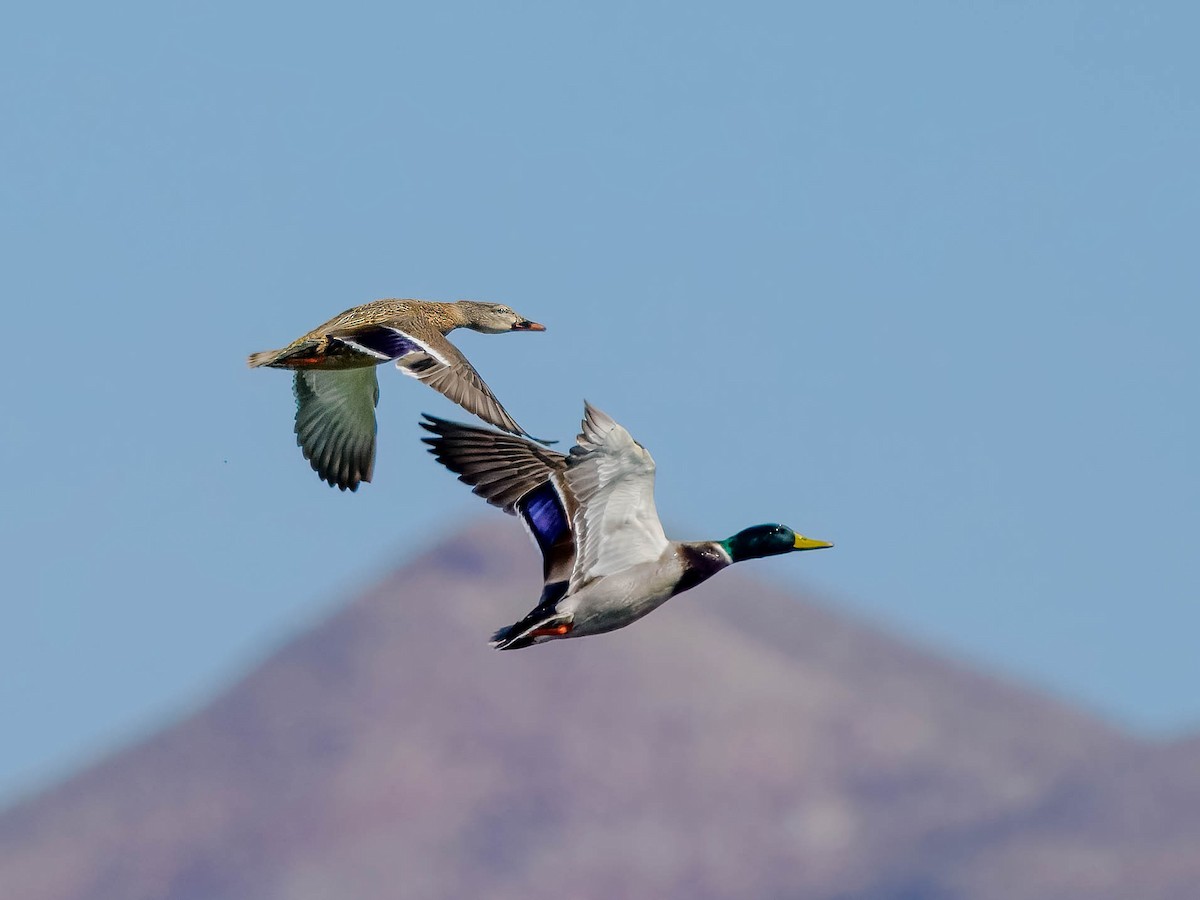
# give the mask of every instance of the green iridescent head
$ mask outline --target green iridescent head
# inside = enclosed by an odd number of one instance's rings
[[[745,529],[720,543],[729,554],[733,562],[782,554],[788,552],[833,547],[831,543],[808,538],[798,534],[788,527],[777,524],[764,524]]]

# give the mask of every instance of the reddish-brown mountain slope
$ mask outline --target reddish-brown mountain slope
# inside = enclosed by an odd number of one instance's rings
[[[0,895],[7,900],[373,900],[377,898],[689,898],[829,898],[833,900],[1105,900],[1195,898],[1200,884],[1200,752],[1185,743],[1161,748],[1140,744],[1065,706],[953,665],[746,576],[753,566],[723,574],[632,627],[610,635],[498,654],[485,645],[491,630],[526,613],[539,588],[535,555],[514,522],[473,528],[434,548],[286,647],[199,713],[0,816]]]

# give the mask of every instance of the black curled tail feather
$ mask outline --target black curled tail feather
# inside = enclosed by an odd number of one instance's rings
[[[547,585],[543,593],[543,601],[532,611],[517,623],[497,630],[491,637],[490,644],[497,650],[518,649],[530,646],[536,641],[532,633],[539,627],[565,618],[556,608],[557,601],[565,591],[566,582]],[[544,599],[554,591],[551,600]]]

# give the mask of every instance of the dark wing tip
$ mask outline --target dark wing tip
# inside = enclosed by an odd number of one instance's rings
[[[427,413],[420,414],[426,421],[418,421],[419,426],[427,431],[441,435],[450,425],[451,427],[454,423]],[[422,440],[429,441],[431,438],[423,438]]]
[[[438,437],[445,437],[453,433],[471,429],[471,426],[445,419],[426,413],[421,413],[426,421],[418,421],[420,427]],[[437,438],[421,438],[427,442]]]
[[[459,429],[482,433],[495,433],[474,425],[468,425],[447,420],[428,413],[420,413],[426,421],[418,421],[420,427],[436,435],[443,435],[452,430]],[[550,446],[560,442],[556,440],[539,438],[519,429],[513,430],[501,429],[502,432],[518,437],[527,439],[545,446]],[[422,438],[426,443],[431,442],[432,438]]]
[[[317,474],[319,478],[331,487],[335,487],[342,491],[356,492],[361,483],[367,483],[371,481],[371,473],[361,475],[355,467],[348,471],[344,465],[319,458],[315,455],[309,456],[307,449],[301,445],[306,459],[308,460],[313,471]]]

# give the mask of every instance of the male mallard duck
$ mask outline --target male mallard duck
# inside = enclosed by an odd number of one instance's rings
[[[484,420],[515,435],[526,432],[513,420],[463,354],[444,337],[455,328],[464,327],[490,334],[517,331],[545,331],[544,326],[520,316],[508,306],[464,300],[448,303],[403,299],[384,299],[351,308],[279,350],[256,353],[249,356],[249,365],[293,369],[296,404],[295,432],[304,456],[322,479],[342,490],[356,490],[360,482],[371,482],[375,455],[376,425],[374,410],[379,397],[375,366],[394,359],[399,370],[425,383]]]
[[[771,524],[750,527],[723,541],[681,542],[666,539],[653,500],[655,464],[648,451],[609,416],[586,403],[581,433],[567,455],[527,440],[426,415],[422,426],[436,436],[423,438],[436,458],[489,503],[521,517],[544,556],[544,587],[537,607],[519,622],[495,632],[491,645],[498,649],[517,649],[548,640],[597,634],[624,627],[735,562],[796,551],[832,547],[830,543],[801,536],[783,525]]]

